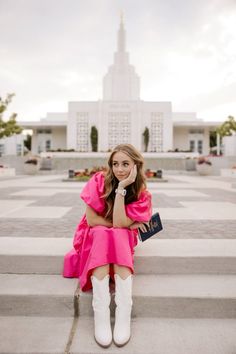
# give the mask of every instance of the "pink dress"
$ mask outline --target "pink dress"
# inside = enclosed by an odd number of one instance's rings
[[[63,277],[78,277],[80,280],[80,287],[84,292],[92,288],[90,277],[94,268],[107,264],[116,264],[128,267],[134,274],[134,248],[137,244],[137,230],[131,230],[128,228],[117,228],[101,226],[90,227],[87,223],[85,213],[77,226],[73,243],[74,248],[70,252],[65,255],[64,262]],[[102,197],[104,190],[104,177],[103,172],[98,172],[92,177],[85,186],[80,195],[87,205],[94,209],[99,215],[103,215],[105,207],[105,203]],[[146,190],[141,192],[140,199],[125,206],[127,216],[134,221],[144,222],[150,219],[152,213],[151,202],[151,194]],[[111,266],[110,274],[112,278],[114,276],[112,267]]]

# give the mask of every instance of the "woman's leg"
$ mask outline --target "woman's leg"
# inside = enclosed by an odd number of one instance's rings
[[[107,265],[95,268],[91,277],[91,280],[93,288],[93,297],[92,304],[94,312],[94,333],[95,339],[100,346],[105,347],[109,347],[112,341],[112,334],[110,320],[110,302],[111,296],[110,298],[109,281],[109,264]]]
[[[132,301],[132,274],[130,268],[118,265],[114,265],[115,281],[116,290],[115,291],[115,302],[117,306],[115,314],[115,325],[114,329],[113,336],[114,341],[117,346],[123,346],[129,341],[131,333],[130,326],[131,319]]]
[[[127,266],[122,266],[115,264],[114,265],[114,273],[119,275],[122,279],[125,279],[132,274],[130,268],[126,267]]]
[[[110,265],[108,264],[106,264],[106,265],[98,267],[93,270],[93,276],[94,276],[98,279],[100,280],[104,278],[108,273],[109,275],[109,269]]]

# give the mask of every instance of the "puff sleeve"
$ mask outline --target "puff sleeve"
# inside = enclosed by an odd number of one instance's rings
[[[96,172],[90,179],[86,184],[82,191],[80,195],[81,199],[89,206],[94,209],[97,213],[102,213],[105,207],[105,203],[103,198],[102,197],[102,196],[104,192],[104,177],[103,172]]]
[[[126,215],[131,219],[135,221],[142,222],[144,222],[149,221],[152,215],[152,201],[151,194],[146,190],[141,193],[141,194],[138,200],[134,202],[127,205],[126,206]]]

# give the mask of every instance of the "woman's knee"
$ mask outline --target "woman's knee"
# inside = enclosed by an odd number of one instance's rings
[[[108,264],[94,268],[92,274],[95,276],[100,280],[104,278],[108,273],[109,275],[109,271],[110,265]]]
[[[126,266],[122,266],[117,264],[114,264],[114,272],[119,275],[120,275],[120,277],[124,279],[128,277],[128,276],[133,273],[132,272],[130,268]]]

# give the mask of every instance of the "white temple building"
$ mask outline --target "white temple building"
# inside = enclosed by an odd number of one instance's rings
[[[126,49],[126,34],[122,17],[118,33],[117,49],[114,55],[114,61],[103,79],[103,99],[96,101],[86,101],[68,102],[68,113],[48,113],[47,117],[37,122],[20,122],[24,129],[33,129],[32,144],[32,153],[38,153],[45,151],[63,149],[73,149],[79,152],[91,152],[92,148],[90,139],[91,127],[95,126],[98,131],[98,151],[107,151],[121,143],[131,143],[141,151],[145,150],[143,133],[146,126],[149,130],[149,137],[148,152],[161,152],[190,150],[204,154],[209,154],[209,133],[220,124],[216,122],[206,122],[196,117],[196,113],[182,113],[172,112],[172,102],[147,102],[140,99],[140,79],[129,60],[129,54]]]

